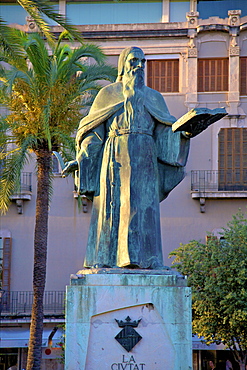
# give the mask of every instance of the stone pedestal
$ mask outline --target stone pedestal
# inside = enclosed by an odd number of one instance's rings
[[[84,269],[71,279],[71,285],[67,287],[66,314],[66,335],[65,370],[72,370],[78,369],[83,370],[184,370],[192,370],[191,298],[191,292],[186,283],[186,279],[168,270],[155,271],[149,270],[101,269]]]

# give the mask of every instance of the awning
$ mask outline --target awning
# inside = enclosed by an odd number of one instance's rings
[[[23,348],[28,347],[29,335],[30,335],[29,328],[25,327],[9,327],[5,328],[0,328],[0,348]],[[52,331],[55,325],[53,325],[44,328],[43,333],[42,343],[42,347],[48,347],[48,338]],[[52,339],[52,347],[60,347],[59,344],[62,338],[62,329],[58,328]]]
[[[218,345],[216,344],[212,344],[208,345],[195,335],[193,335],[192,340],[192,349],[195,350],[224,350],[227,348],[222,344]]]

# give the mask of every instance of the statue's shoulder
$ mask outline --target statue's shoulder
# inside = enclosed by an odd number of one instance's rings
[[[147,86],[145,86],[145,94],[150,97],[160,100],[164,100],[164,99],[161,93]]]
[[[114,106],[115,105],[124,100],[122,92],[122,84],[121,82],[117,82],[108,85],[102,88],[98,93],[91,108],[90,113],[93,113],[102,109],[106,109],[106,107]]]
[[[116,82],[111,84],[110,84],[102,88],[97,95],[95,101],[101,99],[107,99],[106,101],[109,105],[109,98],[110,100],[110,101],[121,98],[123,98],[122,89],[122,83],[120,82]]]
[[[148,106],[155,107],[156,109],[167,110],[166,102],[165,102],[164,98],[161,93],[149,87],[145,86],[145,95],[146,101],[145,105]]]

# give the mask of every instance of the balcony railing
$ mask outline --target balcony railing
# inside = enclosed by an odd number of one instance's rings
[[[33,300],[33,291],[9,291],[11,292],[4,291],[0,299],[0,308],[1,316],[30,316],[32,308]],[[45,291],[44,296],[43,305],[44,303],[44,315],[50,315],[48,316],[57,315],[64,315],[65,299],[65,291]]]
[[[16,190],[15,193],[21,193],[32,192],[32,172],[21,172],[20,176],[20,180]],[[1,175],[1,166],[0,168],[0,177]]]
[[[19,188],[17,188],[19,189],[15,192],[18,193],[32,192],[32,173],[30,172],[21,172]]]
[[[214,170],[192,170],[191,173],[191,192],[207,192],[230,191],[232,192],[247,191],[247,170],[222,170],[218,171]]]

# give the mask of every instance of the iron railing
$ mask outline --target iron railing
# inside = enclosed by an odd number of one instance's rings
[[[30,172],[21,172],[19,188],[18,187],[17,193],[30,192],[32,192],[32,173]]]
[[[221,191],[247,191],[247,170],[218,170],[220,171],[212,170],[192,170],[191,173],[191,191],[195,192],[196,191],[200,192]]]
[[[2,316],[10,315],[19,316],[29,316],[31,313],[33,301],[33,291],[3,291],[0,300],[0,311]],[[65,291],[45,291],[43,303],[44,307],[44,315],[60,315],[64,314],[65,300]]]
[[[23,193],[28,192],[32,192],[32,172],[21,172],[19,182],[17,186],[16,187],[15,194]],[[1,162],[0,165],[0,176],[1,178],[1,173],[2,169],[1,166]]]

